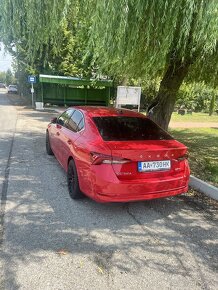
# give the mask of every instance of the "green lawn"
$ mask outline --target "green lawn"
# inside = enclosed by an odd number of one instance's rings
[[[212,183],[216,186],[218,186],[218,128],[195,128],[191,129],[171,129],[170,132],[177,140],[182,142],[188,147],[189,151],[189,161],[191,169],[191,174],[205,181],[208,181]]]
[[[172,114],[171,121],[178,122],[217,122],[218,124],[218,114],[215,114],[211,116],[207,115],[209,114],[203,113],[192,113],[192,115],[188,114],[183,115],[179,115],[179,114],[175,112]]]

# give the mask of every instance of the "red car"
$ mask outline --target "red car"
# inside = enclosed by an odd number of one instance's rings
[[[70,107],[57,118],[54,118],[48,126],[46,133],[46,148],[49,155],[54,154],[67,173],[67,177],[69,193],[73,199],[80,199],[84,194],[99,202],[122,202],[151,199],[165,197],[185,193],[188,189],[188,184],[190,172],[187,157],[187,147],[172,138],[168,133],[163,130],[148,118],[139,113],[128,110],[103,107],[80,106],[76,107]]]

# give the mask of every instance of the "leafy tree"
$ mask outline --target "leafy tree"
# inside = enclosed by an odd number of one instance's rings
[[[91,75],[92,67],[90,64],[90,60],[87,56],[87,62],[83,61],[84,52],[83,51],[86,47],[84,33],[80,28],[84,26],[81,17],[78,21],[78,1],[74,1],[74,6],[60,6],[65,10],[60,13],[59,9],[56,5],[56,1],[47,1],[47,4],[42,1],[22,1],[22,3],[17,1],[7,1],[1,0],[2,5],[6,8],[0,11],[1,19],[0,34],[7,48],[16,59],[15,69],[18,80],[20,92],[25,95],[29,95],[29,85],[27,82],[27,77],[30,73],[36,75],[40,73],[62,75],[67,75],[83,77]],[[55,28],[49,28],[49,33],[42,24],[48,22],[48,26],[55,22]],[[36,15],[41,18],[36,20],[34,15],[32,9],[37,9]],[[36,84],[36,95],[41,93],[39,86]],[[54,17],[49,14],[57,8],[57,11]],[[62,5],[65,1],[60,1],[57,5]],[[57,17],[63,19],[57,22]],[[64,17],[61,17],[62,13]]]
[[[10,69],[8,69],[5,76],[5,81],[7,85],[12,84],[15,82],[14,76],[13,75]]]
[[[32,0],[14,1],[0,0],[2,9],[0,13],[1,24],[0,29],[0,35],[7,49],[25,66],[37,70],[39,67],[41,74],[43,71],[47,72],[68,75],[86,75],[91,69],[89,57],[84,62],[83,60],[85,53],[83,50],[87,48],[87,44],[83,39],[87,39],[86,30],[80,28],[84,28],[84,17],[79,8],[79,0],[46,0]]]
[[[218,4],[217,0],[212,1],[202,0],[161,0],[157,1],[141,0],[122,0],[118,1],[114,0],[109,1],[98,0],[96,1],[89,1],[90,5],[89,10],[92,16],[92,24],[90,34],[90,42],[95,52],[95,56],[102,67],[110,72],[123,73],[129,77],[142,78],[161,76],[161,80],[159,90],[156,99],[158,103],[154,110],[154,120],[167,129],[174,106],[179,88],[188,74],[192,67],[200,73],[202,78],[206,76],[210,75],[210,81],[217,82],[216,76],[218,71],[218,50],[216,44],[218,37]]]
[[[207,84],[207,85],[203,82],[194,82],[190,83],[184,82],[186,83],[183,83],[179,92],[176,104],[178,107],[185,106],[185,108],[193,110],[196,112],[210,112],[210,106],[211,102],[213,102],[214,107],[212,106],[213,109],[211,109],[213,112],[216,108],[216,97],[215,97],[218,93],[218,88],[217,90]]]
[[[218,36],[218,0],[212,0],[109,0],[58,0],[31,0],[15,1],[1,0],[1,34],[5,44],[25,42],[25,50],[30,60],[44,55],[45,62],[49,53],[48,47],[56,47],[58,52],[61,45],[61,41],[58,27],[67,19],[67,23],[74,21],[76,29],[81,33],[75,35],[81,35],[82,47],[87,47],[86,52],[82,49],[79,56],[88,60],[89,66],[97,62],[100,72],[129,80],[134,79],[142,80],[160,77],[161,81],[156,98],[158,104],[154,110],[154,120],[167,129],[176,100],[177,94],[182,83],[188,76],[192,79],[203,80],[210,83],[215,87],[217,86],[218,62],[218,48],[217,44]],[[63,70],[67,67],[63,62]],[[73,26],[68,28],[73,31]]]
[[[85,60],[84,56],[87,48],[86,36],[84,36],[84,30],[81,30],[83,23],[81,18],[78,19],[78,11],[74,11],[75,7],[74,5],[74,9],[70,8],[67,13],[65,17],[58,28],[58,37],[60,38],[60,42],[58,46],[54,46],[50,44],[44,47],[48,49],[47,57],[45,60],[45,70],[49,71],[53,74],[83,77],[88,77],[92,75],[93,67],[91,64],[92,57],[88,54]]]
[[[6,72],[0,72],[0,81],[1,83],[5,83],[6,76]]]
[[[214,112],[216,104],[216,97],[214,93],[211,98],[209,110],[209,115],[211,116]]]
[[[16,83],[16,80],[11,70],[9,69],[5,72],[0,72],[0,82],[5,83],[7,85],[11,84]]]

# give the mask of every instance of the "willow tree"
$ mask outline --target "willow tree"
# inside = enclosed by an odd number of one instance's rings
[[[0,35],[3,42],[7,45],[16,45],[25,40],[26,46],[25,48],[29,58],[34,57],[38,54],[39,50],[43,51],[43,46],[49,42],[56,46],[58,40],[57,29],[61,20],[66,12],[69,0],[50,0],[46,1],[42,0],[0,0],[0,8],[1,6],[0,15]]]
[[[128,77],[141,78],[161,76],[161,81],[156,100],[157,105],[154,109],[154,120],[158,122],[161,126],[167,129],[176,99],[177,93],[183,81],[193,67],[204,75],[210,75],[211,80],[217,79],[218,55],[218,50],[216,46],[218,39],[218,0],[118,0],[97,0],[95,1],[89,1],[91,9],[92,21],[92,25],[90,33],[90,42],[101,67],[113,74],[115,73],[122,74]],[[207,60],[210,61],[210,70],[204,71]]]
[[[69,0],[46,0],[24,0],[20,1],[12,0],[0,0],[0,39],[2,39],[8,50],[16,57],[18,65],[20,71],[30,74],[43,73],[50,73],[66,75],[83,76],[89,75],[91,70],[90,61],[83,62],[84,51],[88,44],[83,40],[88,38],[84,36],[83,24],[81,14],[79,14],[79,0],[67,1]]]
[[[85,36],[88,29],[89,37],[83,40],[87,45],[88,54],[94,54],[94,61],[98,63],[100,69],[111,75],[121,75],[126,79],[130,78],[141,79],[161,77],[161,81],[156,100],[158,105],[154,108],[154,118],[162,127],[167,128],[176,99],[177,93],[184,79],[193,68],[206,77],[210,76],[210,82],[217,76],[218,54],[216,43],[218,39],[218,0],[212,0],[93,0],[16,0],[0,0],[1,8],[1,34],[5,43],[12,42],[15,38],[18,44],[24,37],[26,41],[26,51],[30,57],[36,55],[49,41],[52,46],[58,46],[61,41],[57,32],[57,27],[66,17],[67,11],[75,5],[82,20],[78,19],[78,26],[80,30],[82,22]]]

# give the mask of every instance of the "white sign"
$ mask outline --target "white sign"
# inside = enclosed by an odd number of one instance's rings
[[[117,95],[116,106],[118,107],[122,105],[137,105],[139,109],[140,104],[141,94],[141,87],[123,86],[118,86],[117,89]]]

